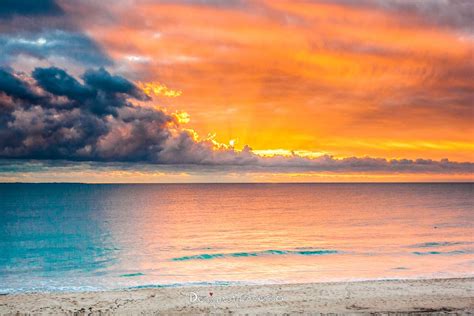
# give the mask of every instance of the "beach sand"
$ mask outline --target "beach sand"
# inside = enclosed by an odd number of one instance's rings
[[[220,314],[241,313],[257,314],[268,313],[285,314],[310,313],[371,313],[408,312],[417,314],[434,313],[447,313],[462,314],[474,311],[474,278],[460,278],[456,279],[392,280],[348,282],[269,285],[177,287],[97,292],[14,294],[0,296],[0,314],[72,314],[149,314],[160,313],[199,314],[216,313]]]

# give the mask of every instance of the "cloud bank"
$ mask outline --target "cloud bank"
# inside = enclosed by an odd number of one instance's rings
[[[469,162],[462,163],[445,160],[437,161],[422,159],[415,160],[401,159],[391,160],[367,157],[360,158],[354,157],[339,159],[327,155],[311,158],[296,155],[264,157],[256,154],[247,145],[241,151],[208,139],[200,140],[194,132],[181,125],[176,115],[150,106],[150,97],[131,81],[123,77],[111,74],[103,68],[87,70],[79,79],[72,76],[62,69],[54,67],[35,69],[31,74],[17,73],[10,69],[0,69],[0,158],[45,160],[140,163],[170,165],[225,166],[231,168],[288,171],[308,171],[358,173],[382,172],[387,173],[437,173],[442,174],[473,173],[474,164]]]

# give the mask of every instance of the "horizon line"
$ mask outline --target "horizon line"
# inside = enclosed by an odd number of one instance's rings
[[[11,184],[72,184],[95,185],[160,185],[164,184],[167,185],[172,184],[170,185],[203,184],[474,184],[474,179],[469,181],[358,181],[350,182],[352,181],[342,182],[273,182],[71,182],[65,181],[51,182],[22,182],[18,181],[12,182],[0,182],[0,185]]]

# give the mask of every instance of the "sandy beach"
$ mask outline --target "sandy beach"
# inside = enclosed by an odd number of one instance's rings
[[[68,314],[72,313],[83,314],[150,314],[161,313],[202,314],[215,313],[224,314],[239,313],[259,314],[263,313],[292,314],[313,312],[328,313],[378,313],[385,314],[390,312],[405,313],[462,313],[474,312],[474,278],[460,278],[454,279],[407,280],[395,280],[274,285],[187,287],[144,289],[121,291],[66,293],[41,293],[6,295],[0,296],[0,314]]]

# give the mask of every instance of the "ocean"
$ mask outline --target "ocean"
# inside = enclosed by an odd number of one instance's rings
[[[472,183],[456,184],[420,184],[96,184],[0,184],[0,293],[44,291],[78,291],[194,285],[263,284],[385,279],[462,277],[473,276],[473,247],[474,200]]]

